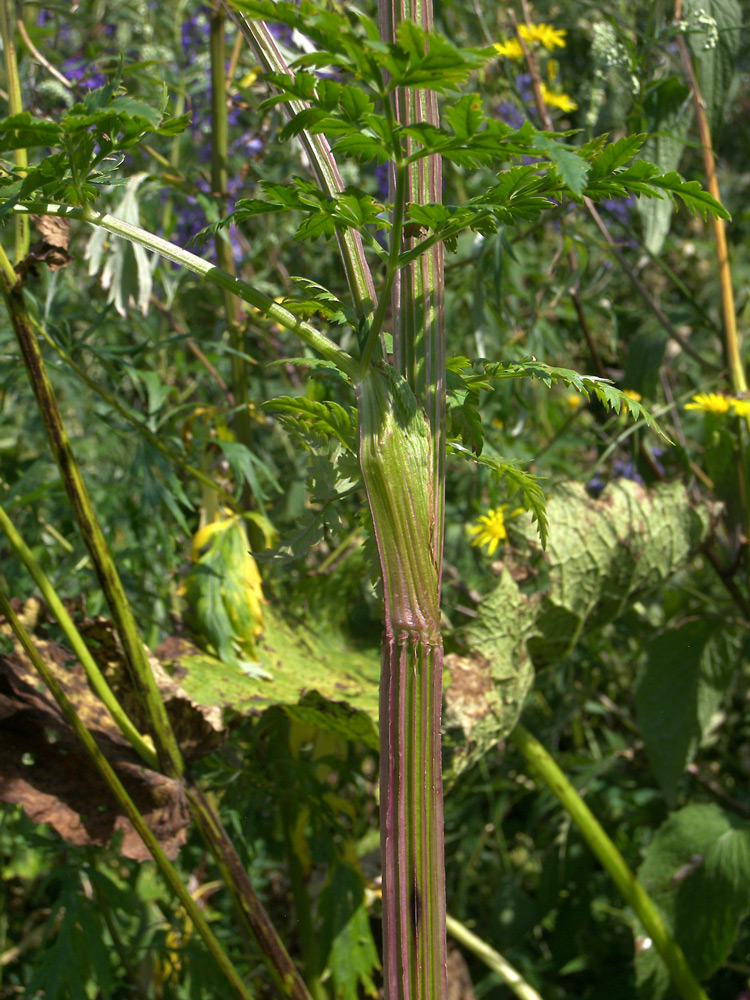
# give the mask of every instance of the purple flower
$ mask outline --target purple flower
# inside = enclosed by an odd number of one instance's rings
[[[622,478],[631,480],[644,486],[644,480],[637,470],[635,463],[633,459],[624,460],[619,459],[615,461],[613,468],[613,476],[616,478]]]
[[[63,73],[71,83],[76,84],[79,88],[83,88],[91,90],[103,87],[107,82],[107,77],[103,74],[94,70],[91,64],[81,59],[72,58],[67,60],[63,64]]]
[[[521,110],[514,104],[508,101],[501,101],[494,109],[495,115],[502,121],[515,129],[521,128],[525,122],[525,117]]]
[[[533,105],[535,99],[531,74],[526,73],[516,75],[515,81],[516,89],[521,100],[528,105]]]
[[[389,162],[376,165],[374,173],[377,185],[378,197],[383,201],[387,200],[389,193]]]
[[[605,488],[606,484],[605,480],[598,474],[597,474],[589,480],[585,487],[587,491],[593,498],[597,498]]]
[[[181,41],[184,55],[187,62],[195,55],[205,48],[211,30],[204,12],[208,9],[202,6],[198,12],[181,23]]]
[[[635,204],[635,199],[632,194],[624,198],[605,199],[601,202],[601,206],[612,216],[619,222],[623,224],[629,223],[632,209]]]

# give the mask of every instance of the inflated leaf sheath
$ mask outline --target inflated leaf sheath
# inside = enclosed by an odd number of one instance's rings
[[[434,511],[431,503],[432,491],[430,481],[432,443],[430,430],[423,410],[405,380],[389,367],[372,365],[357,386],[360,428],[360,462],[370,504],[384,574],[386,629],[392,635],[405,631],[411,636],[428,642],[439,641],[439,614],[437,566],[433,545]],[[425,475],[415,475],[416,470],[424,470]]]

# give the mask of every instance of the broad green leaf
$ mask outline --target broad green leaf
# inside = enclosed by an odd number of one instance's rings
[[[110,234],[102,228],[97,228],[89,239],[84,256],[89,263],[88,272],[91,277],[101,271],[101,285],[108,293],[108,302],[113,303],[118,313],[124,317],[130,304],[135,304],[145,316],[149,308],[153,283],[154,255],[150,255],[141,245]],[[136,173],[128,180],[123,196],[119,202],[111,211],[114,216],[132,225],[140,225],[139,201],[138,190],[148,175],[144,173]]]
[[[239,491],[244,483],[248,485],[253,495],[262,504],[267,500],[268,494],[265,486],[269,485],[278,493],[283,491],[272,470],[258,455],[239,442],[226,439],[220,436],[216,440],[216,446],[220,448],[231,467],[235,480],[235,488]]]
[[[104,929],[101,917],[101,903],[86,897],[81,884],[80,872],[73,865],[61,867],[47,882],[57,883],[46,887],[53,890],[53,904],[46,928],[45,940],[35,963],[33,973],[27,985],[30,997],[41,993],[50,1000],[70,1000],[91,995],[90,991],[98,992],[106,1000],[113,996],[114,985],[108,950],[103,938]]]
[[[715,804],[692,804],[671,815],[656,832],[637,873],[638,878],[659,908],[698,978],[705,979],[720,967],[728,955],[740,924],[750,907],[750,826]],[[645,1000],[661,1000],[678,996],[671,985],[666,971],[653,946],[639,952],[636,961],[636,975],[640,996]]]
[[[639,393],[647,399],[655,399],[661,364],[668,341],[667,335],[660,329],[648,327],[637,332],[630,341],[623,384]]]
[[[636,694],[637,719],[643,736],[649,761],[670,805],[675,805],[678,781],[693,757],[703,736],[709,731],[733,675],[737,659],[737,648],[721,622],[707,620],[689,622],[668,630],[650,643],[646,650],[647,658],[639,679]]]
[[[693,118],[693,106],[690,91],[681,80],[675,77],[667,77],[648,90],[644,100],[644,109],[648,117],[648,127],[650,135],[643,149],[643,158],[656,164],[662,171],[669,172],[677,169],[684,151],[686,138]],[[660,199],[638,199],[637,210],[643,222],[645,247],[655,255],[660,252],[669,229],[673,210],[672,201]]]

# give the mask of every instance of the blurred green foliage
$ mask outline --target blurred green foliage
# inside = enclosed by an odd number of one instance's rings
[[[446,264],[448,351],[457,358],[548,365],[605,377],[641,397],[674,442],[671,447],[563,383],[514,378],[479,389],[471,402],[483,421],[485,463],[448,462],[443,607],[447,651],[462,654],[482,600],[508,571],[529,595],[550,592],[549,569],[523,519],[508,519],[509,544],[493,559],[470,543],[470,525],[487,510],[518,501],[497,462],[537,478],[546,494],[573,480],[595,496],[611,481],[680,482],[712,521],[711,547],[592,628],[573,627],[562,658],[550,656],[538,671],[523,716],[570,776],[628,861],[646,880],[714,1000],[737,1000],[750,983],[748,908],[750,721],[748,713],[747,428],[739,417],[683,409],[691,396],[724,389],[718,277],[707,224],[665,201],[613,199],[599,207],[613,238],[691,352],[685,352],[643,300],[582,205],[562,203],[537,221],[460,234]],[[307,655],[353,643],[373,658],[381,615],[370,534],[351,451],[353,394],[337,374],[300,351],[295,338],[251,310],[242,315],[251,436],[241,440],[226,317],[218,289],[145,254],[139,263],[125,246],[74,223],[69,268],[32,273],[25,290],[51,339],[102,392],[92,391],[62,356],[44,351],[73,445],[147,643],[153,648],[190,616],[180,588],[190,577],[190,539],[216,514],[217,496],[184,471],[189,463],[250,512],[246,525],[267,598],[289,627],[311,631]],[[25,5],[22,14],[31,40],[74,86],[66,90],[20,46],[24,99],[35,116],[63,122],[75,103],[119,73],[130,97],[162,112],[144,143],[108,149],[90,185],[109,210],[132,194],[129,210],[148,228],[184,246],[241,199],[257,198],[302,170],[294,143],[277,141],[284,126],[251,55],[228,22],[229,184],[225,199],[211,189],[208,12],[198,4],[83,0],[74,7]],[[354,741],[324,722],[325,706],[304,703],[235,719],[224,746],[193,766],[214,794],[243,861],[295,958],[305,954],[297,913],[306,906],[320,946],[317,971],[332,999],[375,995],[379,930],[376,775],[372,736]],[[504,953],[546,1000],[667,998],[669,985],[635,921],[555,800],[531,780],[510,743],[487,751],[451,785],[445,804],[449,911]],[[224,996],[224,984],[152,868],[107,849],[72,847],[12,806],[2,806],[0,833],[0,998],[208,998]],[[669,8],[661,4],[538,0],[533,18],[566,31],[564,48],[540,53],[548,86],[562,85],[579,110],[552,109],[554,125],[576,146],[603,134],[653,133],[642,152],[664,169],[706,183]],[[9,324],[0,318],[0,499],[62,597],[84,602],[90,618],[107,613],[54,466]],[[718,28],[716,45],[695,4],[685,6],[689,38],[713,128],[741,329],[750,318],[748,234],[750,37],[732,0],[711,0],[700,7]],[[348,293],[333,243],[319,239],[312,249],[294,239],[299,219],[277,213],[247,218],[224,230],[241,277],[326,323],[341,346],[356,353],[356,333],[341,324]],[[272,994],[255,945],[240,933],[212,861],[192,830],[178,867],[231,956],[261,998]],[[487,114],[516,128],[535,113],[524,63],[498,57],[473,80]],[[436,30],[462,44],[482,48],[511,34],[504,10],[486,2],[436,4]],[[479,197],[493,179],[488,167],[445,163],[445,203]],[[386,195],[377,163],[347,160],[341,172],[369,206]],[[15,598],[33,593],[21,564],[0,540],[0,579]],[[497,976],[469,958],[476,997],[501,1000],[511,994]],[[471,448],[471,410],[454,431]],[[190,127],[171,135],[160,124],[185,115]],[[296,54],[301,38],[280,31],[279,45]],[[133,428],[146,427],[178,462]],[[192,249],[209,257],[214,251],[205,236]],[[222,648],[204,621],[203,644]]]

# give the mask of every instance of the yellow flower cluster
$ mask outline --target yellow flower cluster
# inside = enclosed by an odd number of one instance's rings
[[[691,402],[685,405],[685,410],[695,410],[720,415],[730,413],[734,416],[743,417],[750,417],[750,400],[727,396],[715,393],[702,393],[694,396]]]
[[[538,44],[549,51],[566,46],[565,36],[566,31],[545,23],[522,25],[518,26],[518,34],[526,45],[531,46]],[[543,81],[541,87],[542,96],[547,106],[559,109],[567,113],[577,110],[578,106],[566,93],[550,89]],[[514,37],[502,42],[495,43],[494,47],[498,55],[519,62],[524,54],[519,37]],[[550,84],[555,80],[557,66],[551,59],[548,73]]]
[[[554,107],[566,112],[571,112],[578,109],[578,105],[565,92],[556,92],[549,90],[545,83],[541,81],[541,91],[545,104],[549,107]]]
[[[564,37],[567,32],[545,23],[541,23],[537,25],[520,25],[518,29],[519,35],[528,46],[538,43],[551,52],[557,47],[564,48],[566,44]],[[523,51],[518,38],[512,38],[505,42],[495,43],[494,47],[499,55],[519,61],[523,56]]]

